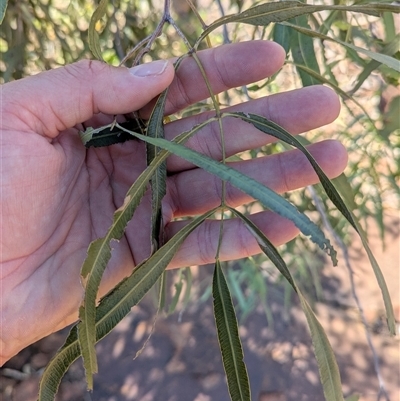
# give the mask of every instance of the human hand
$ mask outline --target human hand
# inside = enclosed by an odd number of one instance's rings
[[[112,220],[113,213],[122,203],[126,192],[146,166],[145,146],[136,140],[103,148],[84,149],[78,135],[79,129],[90,126],[96,127],[110,123],[114,116],[139,110],[143,117],[148,117],[153,99],[171,83],[165,113],[171,114],[209,96],[195,61],[188,57],[175,74],[171,63],[160,61],[131,69],[112,67],[97,61],[83,61],[7,84],[2,86],[1,121],[1,286],[2,290],[0,360],[2,364],[26,346],[75,321],[84,294],[79,274],[89,242],[104,235]],[[275,73],[284,63],[284,51],[273,42],[257,41],[224,46],[198,53],[215,93],[257,81]],[[256,113],[275,121],[295,135],[326,124],[334,120],[339,112],[339,102],[336,95],[326,87],[316,86],[271,96],[235,106],[231,110]],[[167,240],[186,223],[172,219],[202,213],[220,204],[220,180],[174,155],[168,159],[167,194],[163,201],[163,221]],[[114,244],[113,255],[102,281],[99,295],[104,295],[150,253],[150,198],[146,194],[120,242]],[[317,177],[304,156],[296,150],[231,165],[280,193],[317,182]],[[212,262],[215,256],[219,233],[219,222],[209,220],[192,233],[184,243],[171,263],[171,268]],[[242,258],[259,252],[257,243],[239,220],[233,219],[225,222],[220,256],[221,260]],[[270,143],[273,139],[245,123],[230,119],[223,119],[227,156]],[[340,143],[330,140],[310,145],[309,150],[330,178],[343,172],[347,159],[346,151]],[[283,244],[298,234],[298,229],[289,221],[268,211],[250,216],[275,245]],[[218,130],[213,125],[209,125],[186,143],[192,148],[216,159],[222,158]],[[210,116],[209,112],[168,123],[165,127],[166,138],[170,139]],[[234,207],[250,201],[250,197],[227,185],[227,203]]]

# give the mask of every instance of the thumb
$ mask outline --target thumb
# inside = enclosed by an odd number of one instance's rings
[[[63,131],[87,120],[97,113],[114,114],[125,114],[139,109],[160,93],[172,82],[174,75],[173,65],[168,61],[161,60],[131,68],[109,66],[99,61],[83,60],[78,62],[3,85],[1,110],[3,125],[3,129],[17,130],[35,132],[41,135],[53,138]]]

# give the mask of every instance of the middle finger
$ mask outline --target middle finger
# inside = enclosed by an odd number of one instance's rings
[[[298,134],[330,123],[338,116],[340,105],[337,95],[327,87],[321,86],[312,86],[304,88],[277,94],[240,104],[226,109],[225,111],[236,111],[249,112],[261,115],[275,122],[293,134]],[[223,125],[226,157],[228,157],[239,152],[260,147],[273,142],[274,138],[261,132],[250,124],[235,118],[223,118]],[[218,160],[222,159],[221,141],[218,122],[209,124],[190,139],[185,146]],[[206,112],[201,114],[175,121],[166,125],[165,130],[166,138],[170,140],[182,132],[190,130],[194,126],[216,114],[212,112]],[[179,172],[186,169],[193,168],[192,164],[173,155],[168,158],[167,164],[169,173]]]

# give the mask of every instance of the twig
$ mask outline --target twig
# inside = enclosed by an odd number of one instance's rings
[[[135,57],[134,61],[131,65],[135,66],[139,64],[142,57],[147,53],[148,53],[155,40],[161,35],[163,27],[164,27],[165,23],[170,23],[171,19],[170,8],[170,4],[171,0],[164,0],[164,9],[162,17],[160,21],[155,29],[152,34],[147,37],[137,44],[124,58],[121,62],[120,65],[124,64],[128,58],[129,58],[134,54],[145,44],[145,45],[139,52]]]
[[[201,16],[197,9],[191,0],[186,0],[186,1],[189,5],[191,9],[196,16],[201,24],[204,31],[208,26],[204,21]]]
[[[306,187],[309,191],[317,209],[321,216],[323,224],[334,239],[342,251],[346,267],[348,271],[350,282],[352,296],[355,302],[360,315],[365,332],[367,342],[372,354],[373,358],[374,369],[379,383],[379,391],[377,395],[377,401],[380,401],[382,396],[387,401],[391,401],[386,389],[384,381],[381,375],[380,364],[378,355],[372,341],[371,335],[369,331],[368,326],[363,307],[357,294],[354,278],[354,272],[351,265],[347,247],[335,231],[328,220],[324,206],[318,197],[315,190],[312,186]]]
[[[118,25],[118,23],[116,17],[117,8],[115,7],[114,0],[113,2],[114,10],[112,15],[112,19],[113,19],[116,26],[116,31],[114,37],[114,41],[113,41],[116,52],[119,59],[122,59],[124,54],[124,52],[121,43],[120,35],[120,31]]]
[[[224,44],[228,44],[231,43],[226,25],[225,23],[223,26],[223,38]],[[224,17],[225,15],[225,13],[222,5],[221,0],[216,0],[216,2],[220,10],[221,16]]]

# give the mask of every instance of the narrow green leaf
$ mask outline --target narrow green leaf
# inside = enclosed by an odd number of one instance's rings
[[[376,60],[371,60],[364,68],[362,72],[358,75],[356,84],[354,86],[351,90],[351,93],[355,93],[361,86],[374,70],[378,68],[382,63]],[[393,38],[393,40],[383,47],[380,53],[385,55],[392,56],[399,52],[400,48],[400,33]]]
[[[207,218],[215,213],[216,209],[210,211],[194,219],[148,259],[137,267],[130,276],[121,281],[116,287],[100,300],[98,307],[96,309],[96,340],[97,342],[107,335],[129,312],[133,306],[137,304],[149,290],[158,280],[187,236],[203,222]],[[71,330],[66,342],[49,363],[44,372],[40,383],[39,394],[39,401],[50,401],[54,400],[60,383],[62,379],[69,367],[81,354],[78,337],[76,324]]]
[[[346,205],[349,209],[350,211],[354,211],[357,207],[357,205],[355,201],[355,192],[351,186],[348,179],[344,172],[337,177],[332,180],[332,182],[337,189],[340,194],[345,201]]]
[[[214,314],[222,358],[227,380],[229,393],[232,401],[251,401],[249,381],[246,367],[243,359],[244,357],[238,330],[238,325],[231,297],[219,260],[216,260],[213,278],[213,284],[212,286]]]
[[[95,347],[96,340],[95,319],[95,308],[91,309],[88,309],[88,314],[82,305],[79,309],[79,315],[81,320],[77,327],[78,331],[79,344],[82,356],[88,390],[93,390],[93,375],[98,372],[97,357]]]
[[[313,311],[302,294],[298,292],[302,308],[305,314],[310,331],[320,375],[322,385],[326,401],[342,401],[344,400],[341,387],[341,382],[339,370],[334,353],[324,330],[322,326],[316,317]]]
[[[175,293],[173,296],[168,309],[168,314],[170,314],[174,312],[178,303],[183,287],[183,278],[182,269],[181,271],[180,269],[179,274],[178,282],[174,284],[175,289]]]
[[[94,12],[91,18],[88,31],[88,35],[89,47],[94,56],[99,60],[103,60],[100,47],[99,40],[99,36],[96,30],[96,23],[101,20],[101,19],[106,13],[107,8],[108,0],[101,0],[98,6]]]
[[[353,101],[358,105],[362,107],[356,100],[344,91],[337,85],[333,82],[326,78],[322,75],[310,69],[306,66],[305,65],[295,64],[297,70],[300,71],[302,70],[308,74],[308,75],[313,77],[315,81],[317,81],[320,83],[324,83],[332,87],[343,99],[347,100],[349,99]]]
[[[274,41],[279,44],[285,49],[285,52],[287,55],[290,49],[292,29],[281,24],[275,24],[274,28],[273,29],[273,41]]]
[[[335,42],[351,49],[357,52],[365,55],[395,70],[396,71],[400,72],[400,62],[396,59],[392,57],[385,54],[377,53],[370,50],[359,47],[347,42],[342,41],[338,39],[327,36],[320,33],[307,28],[296,25],[286,22],[282,22],[282,24],[291,27],[296,30],[306,35],[313,37],[319,38],[323,40],[329,40]],[[397,41],[397,46],[400,46]]]
[[[384,12],[382,17],[385,30],[385,42],[388,43],[394,40],[396,36],[396,28],[393,14],[388,12]]]
[[[315,53],[313,39],[310,37],[294,30],[291,35],[291,53],[296,66],[305,66],[309,69],[320,75],[319,65],[318,64]],[[303,86],[311,86],[319,83],[313,76],[305,72],[304,70],[297,68],[297,70],[301,79]],[[307,28],[309,28],[307,17],[304,15],[297,17],[293,20],[295,24]]]
[[[5,16],[6,11],[8,3],[8,0],[0,0],[0,24],[2,23]]]
[[[63,346],[58,350],[56,355],[49,361],[44,371],[39,384],[39,388],[38,401],[54,401],[57,393],[58,388],[61,382],[62,378],[74,361],[78,359],[81,354],[79,344],[76,324],[71,329],[67,338]]]
[[[341,89],[336,83],[331,80],[328,79],[303,65],[296,65],[297,70],[303,70],[310,76],[314,77],[315,80],[319,82],[324,83],[330,86],[345,100],[350,100],[354,102],[363,112],[367,117],[368,118],[369,118],[367,114],[364,107],[352,96]],[[371,122],[373,124],[372,119]]]
[[[150,179],[156,168],[158,161],[155,161],[155,163],[143,172],[131,187],[126,196],[123,205],[114,213],[113,222],[106,235],[92,242],[89,246],[87,256],[82,267],[81,273],[85,289],[85,295],[83,303],[79,310],[79,317],[81,321],[78,325],[79,340],[87,378],[88,388],[91,389],[93,381],[92,375],[97,372],[97,366],[95,348],[96,336],[95,332],[96,300],[102,276],[111,257],[111,246],[110,244],[112,240],[119,240],[122,236],[128,223],[131,219],[145,192]],[[164,161],[168,154],[164,152]]]
[[[112,224],[105,236],[94,241],[90,245],[88,249],[88,253],[82,267],[81,273],[85,289],[85,297],[79,311],[79,317],[81,321],[78,325],[79,340],[87,376],[88,387],[91,388],[92,382],[92,375],[97,372],[97,365],[95,351],[95,308],[98,291],[103,273],[111,257],[111,241],[120,239],[124,233],[126,226],[131,219],[145,192],[148,184],[160,165],[165,161],[169,154],[167,151],[160,151],[156,157],[138,178],[128,191],[123,204],[114,214]],[[208,121],[195,127],[191,130],[183,133],[175,138],[176,143],[183,143],[210,121]],[[119,129],[123,129],[119,124]]]
[[[196,165],[230,183],[249,195],[258,200],[266,207],[278,214],[293,221],[303,234],[310,237],[320,248],[326,251],[331,258],[334,265],[337,265],[336,252],[319,227],[312,222],[306,215],[299,212],[295,206],[273,191],[250,177],[243,174],[236,170],[231,168],[197,152],[175,143],[160,139],[151,138],[132,132],[132,134],[142,140],[158,146]],[[239,113],[227,113],[226,115],[239,117]]]
[[[167,273],[168,272],[164,271],[159,280],[159,298],[158,309],[161,311],[165,308],[166,294],[167,277]]]
[[[244,121],[248,122],[261,131],[297,148],[305,155],[314,169],[318,177],[328,196],[339,210],[353,226],[355,228],[356,228],[351,215],[336,189],[313,157],[297,138],[296,138],[277,124],[261,116],[249,113],[235,112],[237,113],[225,113],[224,116],[229,116],[239,118]]]
[[[193,280],[192,273],[190,265],[189,267],[184,268],[185,274],[186,287],[182,303],[183,304],[183,308],[186,308],[189,302],[190,298],[191,291]]]
[[[242,12],[225,16],[215,21],[206,28],[196,42],[195,49],[201,43],[203,39],[219,26],[234,22],[265,26],[271,23],[285,21],[298,16],[326,10],[339,10],[363,13],[371,15],[378,16],[383,12],[388,12],[399,13],[400,7],[394,5],[374,3],[372,4],[347,6],[333,5],[310,5],[295,1],[281,1],[277,2],[272,2],[255,6],[248,9]]]
[[[326,335],[321,325],[306,300],[297,286],[285,262],[277,250],[260,229],[248,218],[237,210],[230,208],[230,210],[238,216],[244,223],[249,230],[254,236],[263,252],[273,263],[287,280],[298,295],[300,299],[302,308],[305,314],[310,331],[319,370],[326,401],[343,401],[343,395],[342,395],[340,374],[332,348]]]
[[[153,253],[160,245],[160,241],[162,242],[161,228],[162,226],[162,200],[166,193],[166,184],[167,172],[166,161],[163,161],[158,167],[154,175],[151,179],[152,207],[151,226],[151,242],[153,246]],[[146,134],[150,137],[155,138],[164,138],[164,124],[163,124],[165,104],[168,91],[167,87],[158,98],[149,120]],[[159,151],[159,148],[146,142],[147,162],[148,165],[156,158]]]
[[[326,193],[330,199],[342,214],[353,227],[359,235],[367,254],[381,290],[386,310],[389,330],[395,336],[395,321],[393,307],[387,286],[380,268],[369,247],[367,239],[357,220],[352,213],[347,207],[334,186],[313,157],[303,145],[293,136],[281,127],[261,116],[248,113],[238,113],[226,113],[222,116],[230,116],[239,118],[250,123],[264,133],[271,135],[299,149],[307,158],[317,174]]]
[[[259,228],[246,216],[237,210],[233,208],[228,207],[231,212],[235,214],[240,218],[256,240],[261,249],[264,253],[278,269],[282,275],[283,275],[297,293],[297,289],[290,272],[286,264],[279,253],[273,245]]]

